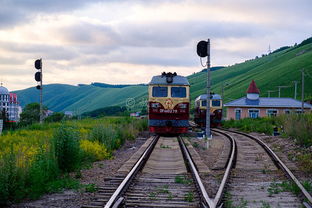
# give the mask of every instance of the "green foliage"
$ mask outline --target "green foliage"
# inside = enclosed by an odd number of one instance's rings
[[[184,197],[184,201],[191,202],[195,201],[194,200],[194,193],[193,192],[189,192],[187,193],[186,193]]]
[[[257,85],[260,89],[262,97],[266,97],[268,90],[277,89],[277,86],[290,85],[295,80],[301,80],[301,75],[300,71],[303,67],[308,73],[312,73],[312,49],[311,37],[307,40],[295,47],[280,47],[283,49],[257,59],[247,60],[244,62],[216,70],[211,72],[212,84],[212,91],[221,95],[222,83],[231,83],[224,89],[224,98],[225,103],[244,96],[249,84],[252,79],[256,80]],[[79,109],[79,114],[85,112],[94,110],[110,106],[126,106],[126,102],[128,98],[134,98],[137,111],[146,110],[144,102],[147,96],[147,86],[143,86],[139,85],[120,88],[112,88],[109,86],[105,88],[89,85],[81,86],[76,86],[57,84],[46,85],[44,91],[45,103],[52,111],[61,111]],[[191,97],[192,103],[198,95],[205,93],[207,76],[205,72],[198,72],[187,77],[191,85]],[[29,103],[34,102],[38,99],[37,91],[34,87],[16,92],[22,105]],[[281,97],[293,97],[294,89],[291,87],[282,90]],[[305,87],[305,97],[312,96],[312,88]],[[306,86],[312,85],[312,78],[306,75],[305,80]],[[301,95],[300,87],[297,95]],[[132,106],[128,111],[133,111]],[[270,94],[277,97],[277,94]],[[56,91],[61,93],[55,94]]]
[[[262,201],[261,200],[262,205],[261,208],[271,208],[270,204],[268,202]]]
[[[312,153],[307,153],[305,154],[304,154],[297,156],[298,162],[300,163],[300,167],[304,172],[312,174]]]
[[[79,185],[78,181],[73,179],[68,176],[68,171],[76,171],[75,178],[81,178],[80,169],[90,167],[90,162],[107,158],[109,158],[110,153],[114,149],[108,150],[104,143],[97,142],[93,142],[90,137],[91,133],[100,123],[104,126],[111,126],[115,138],[130,139],[134,138],[139,131],[137,130],[146,127],[146,119],[140,120],[120,117],[118,118],[86,119],[78,121],[64,121],[61,123],[46,123],[40,124],[36,123],[14,131],[7,131],[2,134],[0,138],[0,207],[25,199],[35,199],[45,193],[56,192],[61,191],[66,188],[73,188],[75,189],[86,188],[86,191],[94,191],[96,188],[93,184],[86,187]],[[115,149],[121,145],[119,143],[114,146]],[[81,158],[87,154],[89,156]]]
[[[242,131],[249,132],[259,132],[268,134],[272,134],[274,126],[282,126],[283,131],[282,133],[289,137],[293,138],[296,142],[298,144],[305,147],[309,147],[312,146],[312,113],[306,113],[304,114],[287,114],[275,117],[269,117],[253,119],[251,118],[247,118],[239,120],[229,120],[223,122],[223,128],[236,128]]]
[[[312,37],[311,37],[307,39],[306,39],[296,46],[299,47],[304,46],[304,45],[312,43]]]
[[[255,119],[251,118],[246,118],[238,120],[233,120],[233,119],[226,121],[223,122],[223,127],[226,128],[236,128],[242,131],[249,132],[259,132],[268,134],[272,134],[273,132],[273,126],[274,126],[276,122],[274,117],[266,117],[264,118],[259,118]]]
[[[294,139],[300,145],[307,147],[312,146],[312,133],[311,135],[312,129],[312,115],[311,113],[308,113],[304,114],[296,114],[284,115],[277,118],[279,123],[279,124],[283,126],[283,129],[286,135]]]
[[[56,130],[54,134],[54,143],[55,153],[57,160],[58,165],[60,169],[64,172],[68,172],[73,171],[78,168],[81,159],[80,156],[79,139],[77,131],[70,127],[62,126]]]
[[[63,117],[64,119],[65,114],[60,112],[54,112],[53,114],[49,116],[44,119],[45,122],[58,122],[62,121]]]
[[[272,196],[273,194],[277,194],[281,192],[285,192],[286,191],[294,193],[295,195],[299,195],[301,192],[299,187],[293,182],[288,181],[284,181],[280,183],[278,183],[274,182],[270,184],[269,188],[268,189],[269,196]],[[307,191],[310,192],[312,191],[312,183],[308,181],[304,181],[302,184]]]
[[[108,116],[112,116],[121,115],[124,111],[125,113],[126,109],[125,107],[115,106],[107,106],[109,107],[100,108],[92,111],[86,112],[81,115],[84,117],[95,117]]]
[[[189,178],[188,180],[185,176],[181,176],[179,175],[175,177],[175,183],[185,184],[189,184],[188,185],[192,183],[192,182]]]
[[[38,103],[31,103],[27,105],[26,105],[23,111],[20,115],[20,122],[21,126],[29,125],[35,123],[39,122],[40,120],[40,104]],[[46,106],[43,106],[43,110],[44,112],[48,109],[47,108]]]
[[[85,187],[85,191],[88,192],[93,193],[97,191],[98,190],[98,186],[97,185],[92,183],[93,184],[87,184]]]
[[[91,85],[81,86],[75,86],[63,84],[50,84],[43,86],[46,88],[43,92],[44,100],[44,104],[54,111],[58,112],[71,111],[75,110],[79,114],[90,111],[110,106],[126,106],[126,102],[128,98],[132,98],[136,100],[136,105],[138,105],[142,98],[146,98],[147,92],[147,86],[139,85],[129,86],[121,88],[116,88],[112,87],[104,88]],[[38,90],[33,87],[24,90],[16,91],[16,93],[22,106],[24,106],[29,103],[36,102],[38,99]],[[57,94],[54,92],[58,92]]]

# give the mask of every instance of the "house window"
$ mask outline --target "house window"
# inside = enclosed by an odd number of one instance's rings
[[[285,114],[290,114],[290,110],[287,109],[285,110],[284,111]]]
[[[241,109],[235,109],[235,120],[240,120],[241,118]]]
[[[297,109],[296,112],[297,114],[301,114],[302,112],[302,110],[301,109]]]
[[[259,116],[259,110],[257,109],[251,109],[253,110],[248,110],[249,114],[249,117],[252,118],[258,118]]]
[[[272,117],[272,116],[275,117],[276,116],[278,111],[275,109],[268,109],[267,112],[267,116]]]

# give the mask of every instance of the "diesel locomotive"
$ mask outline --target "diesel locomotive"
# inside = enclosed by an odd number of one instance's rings
[[[189,122],[190,94],[189,96],[190,85],[186,77],[178,75],[175,73],[167,73],[163,72],[160,76],[154,76],[150,82],[148,88],[148,119],[149,131],[154,133],[161,134],[177,134],[184,133],[188,132]]]
[[[219,127],[221,126],[222,114],[222,99],[220,95],[216,94],[212,94],[211,96],[210,103],[210,115],[211,127]],[[194,122],[200,127],[205,127],[206,125],[206,121],[207,101],[207,94],[202,94],[195,99],[195,103]]]

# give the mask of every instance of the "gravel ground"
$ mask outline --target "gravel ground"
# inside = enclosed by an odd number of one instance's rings
[[[293,139],[287,138],[283,138],[279,136],[271,136],[263,134],[257,133],[251,133],[251,135],[255,136],[260,139],[268,145],[279,157],[285,164],[295,175],[300,181],[305,181],[309,180],[312,184],[312,174],[303,171],[304,168],[297,159],[296,157],[302,154],[304,154],[310,151],[312,151],[312,147],[308,148],[303,148],[298,145],[296,145]]]
[[[211,174],[205,175],[201,175],[205,186],[210,188],[207,188],[209,196],[214,196],[213,192],[218,188],[218,185],[223,175],[223,171],[217,169],[222,168],[222,159],[227,153],[225,147],[229,145],[224,145],[229,141],[221,136],[214,135],[208,149],[206,147],[206,142],[193,137],[190,141],[193,145],[205,163],[211,170]],[[301,164],[297,161],[296,156],[303,154],[309,150],[305,149],[295,144],[294,140],[288,138],[284,138],[277,136],[271,136],[259,133],[251,133],[251,135],[255,136],[262,140],[272,148],[280,158],[292,171],[300,181],[308,181],[312,182],[312,174],[305,173],[300,169],[302,169]]]
[[[82,176],[80,180],[81,184],[95,184],[99,186],[103,185],[105,178],[113,176],[117,171],[131,156],[133,154],[137,151],[150,135],[148,132],[142,132],[135,141],[127,141],[120,149],[115,151],[113,155],[113,159],[95,162],[90,169],[84,170],[81,171]],[[89,204],[92,199],[96,193],[90,193],[83,191],[70,190],[66,190],[61,193],[49,194],[45,195],[38,200],[25,202],[18,204],[11,205],[10,207],[15,208],[46,208],[53,207],[76,208],[80,207],[85,204]]]
[[[190,137],[189,140],[204,162],[210,170],[210,174],[204,174],[200,173],[200,176],[206,189],[208,193],[209,197],[214,197],[218,189],[224,173],[224,170],[219,170],[224,168],[227,158],[228,151],[224,145],[229,141],[225,138],[219,135],[213,134],[212,140],[209,141],[209,145],[207,149],[207,142],[203,139],[195,137]]]

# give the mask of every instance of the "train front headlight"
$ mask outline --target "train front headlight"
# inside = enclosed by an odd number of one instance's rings
[[[154,108],[159,108],[160,106],[160,104],[158,103],[151,103],[151,107]]]
[[[187,108],[187,104],[183,103],[180,103],[178,106],[180,107],[178,108],[185,109]]]

